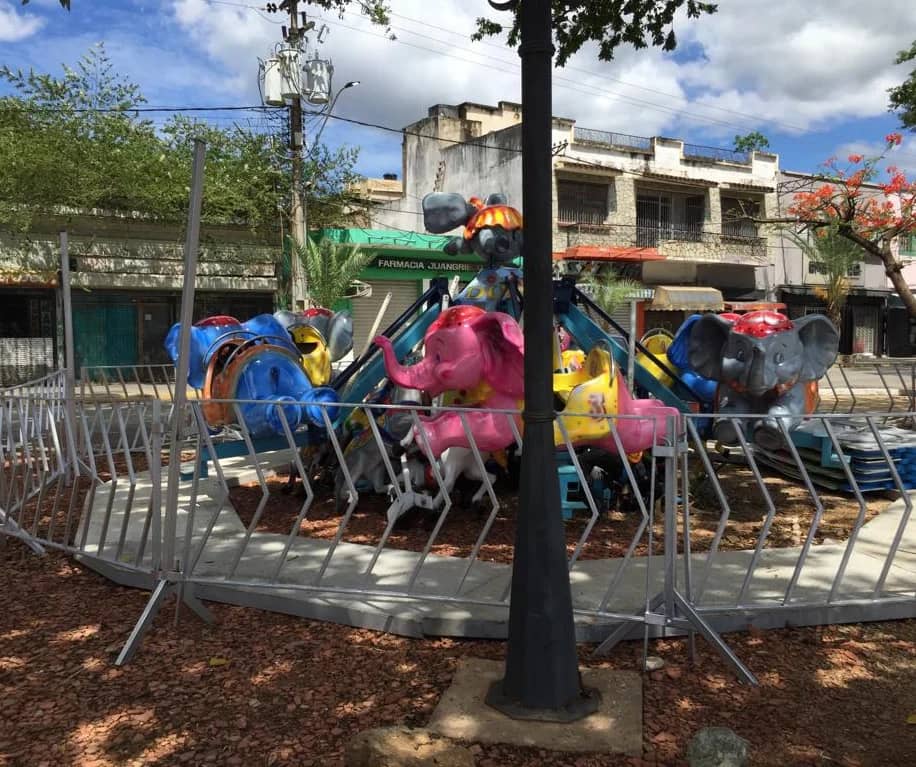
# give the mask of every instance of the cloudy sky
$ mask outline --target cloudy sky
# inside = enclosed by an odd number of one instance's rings
[[[887,89],[905,79],[907,68],[892,65],[896,52],[916,40],[916,4],[911,0],[807,0],[720,0],[718,14],[695,21],[680,18],[674,27],[680,42],[677,52],[621,49],[613,62],[598,62],[594,48],[584,49],[554,76],[554,114],[576,119],[578,126],[647,136],[662,135],[729,148],[736,133],[763,131],[786,169],[811,170],[828,156],[871,151],[898,123],[887,111]],[[92,43],[103,40],[117,68],[140,85],[151,106],[253,105],[258,103],[258,59],[266,57],[281,36],[282,14],[270,14],[260,0],[75,0],[68,15],[55,0],[33,0],[23,8],[18,0],[0,0],[0,64],[59,73],[62,63],[73,63]],[[474,44],[469,40],[477,15],[496,15],[484,0],[391,0],[394,41],[353,11],[342,18],[326,12],[309,13],[319,26],[327,25],[320,56],[334,60],[336,86],[357,79],[362,85],[341,96],[335,115],[400,128],[420,118],[431,104],[520,100],[518,55],[496,40]],[[397,134],[330,120],[322,139],[362,146],[360,170],[370,176],[400,169],[400,140]],[[898,165],[916,171],[916,135],[909,135],[894,158]],[[239,119],[237,114],[221,113],[208,118],[223,122]]]

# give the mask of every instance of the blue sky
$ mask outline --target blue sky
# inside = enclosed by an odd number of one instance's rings
[[[593,48],[586,48],[554,76],[554,112],[587,127],[647,136],[664,135],[716,146],[730,146],[735,134],[758,130],[766,134],[784,169],[811,170],[829,155],[875,151],[898,123],[887,111],[886,89],[904,79],[907,69],[892,64],[895,53],[916,38],[916,11],[911,0],[885,0],[871,5],[847,0],[809,0],[801,17],[797,0],[724,0],[717,15],[694,22],[680,17],[674,26],[682,44],[673,55],[654,50],[621,50],[614,62],[598,62]],[[75,0],[68,15],[55,0],[32,0],[24,9],[18,0],[0,0],[0,64],[59,73],[61,64],[75,62],[94,42],[103,41],[118,70],[140,85],[151,106],[249,105],[258,103],[258,57],[265,57],[280,38],[281,14],[267,14],[260,0]],[[493,14],[485,0],[391,0],[395,40],[389,40],[355,11],[344,16],[314,13],[318,25],[328,25],[320,55],[334,60],[336,85],[359,79],[362,85],[341,96],[336,115],[400,128],[423,116],[432,103],[519,101],[518,57],[497,40],[475,44],[468,40],[475,16]],[[361,146],[360,170],[369,176],[401,171],[399,136],[331,120],[322,137],[327,143]],[[910,134],[893,158],[900,166],[916,171],[916,137]],[[209,119],[228,124],[239,115],[214,113]]]

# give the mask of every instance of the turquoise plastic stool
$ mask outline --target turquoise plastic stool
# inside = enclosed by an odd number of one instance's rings
[[[570,500],[571,494],[578,494],[582,492],[581,481],[574,465],[559,465],[557,469],[560,486],[560,493],[562,516],[564,520],[571,520],[576,509],[588,509],[587,503],[577,500]]]

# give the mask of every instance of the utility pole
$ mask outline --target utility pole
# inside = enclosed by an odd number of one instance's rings
[[[301,193],[302,188],[304,132],[301,89],[290,98],[289,117],[290,127],[289,144],[292,163],[291,218],[291,229],[294,246],[291,255],[291,307],[293,311],[305,311],[307,302],[307,277],[296,248],[307,246],[307,230],[306,205]],[[298,50],[301,36],[299,24],[298,0],[286,0],[289,16],[289,25],[287,41],[291,47]],[[296,65],[299,69],[296,74],[297,81],[301,76],[301,66],[297,59]]]

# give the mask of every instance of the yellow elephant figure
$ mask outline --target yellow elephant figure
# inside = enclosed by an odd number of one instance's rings
[[[654,329],[645,334],[641,340],[641,344],[669,369],[675,369],[667,356],[667,350],[673,341],[673,336],[665,329]],[[636,356],[636,360],[657,380],[666,387],[672,387],[675,381],[651,358],[644,352],[639,352]]]
[[[289,332],[301,355],[301,364],[313,386],[319,386],[326,385],[331,379],[331,356],[324,336],[318,329],[309,325],[295,325],[290,328]]]

